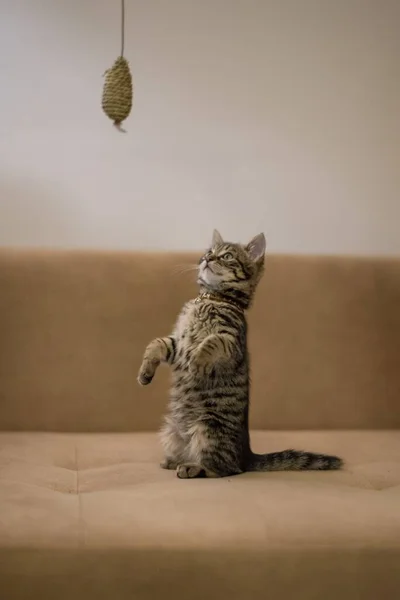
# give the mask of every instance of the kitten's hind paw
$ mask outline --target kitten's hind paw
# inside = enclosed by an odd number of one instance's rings
[[[166,459],[160,463],[160,467],[163,469],[172,470],[176,470],[178,465],[177,466],[177,462],[169,459]]]
[[[200,465],[188,464],[180,464],[177,469],[177,477],[181,479],[188,479],[193,478],[206,477],[205,471]]]
[[[197,464],[182,464],[177,467],[177,477],[181,479],[204,478],[213,478],[220,477],[216,473],[210,470],[205,468],[201,465]]]

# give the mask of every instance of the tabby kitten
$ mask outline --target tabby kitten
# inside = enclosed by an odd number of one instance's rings
[[[160,363],[166,361],[172,368],[172,385],[169,409],[161,431],[161,439],[165,457],[161,467],[176,470],[178,478],[215,477],[229,476],[249,471],[305,470],[333,470],[342,467],[342,460],[334,456],[291,450],[266,454],[255,454],[251,451],[249,435],[249,359],[247,345],[247,326],[245,312],[250,306],[258,283],[263,273],[266,242],[263,234],[259,234],[246,245],[224,241],[218,232],[214,231],[211,247],[200,260],[198,270],[199,296],[184,305],[171,335],[153,340],[146,348],[137,381],[144,386],[151,382]]]

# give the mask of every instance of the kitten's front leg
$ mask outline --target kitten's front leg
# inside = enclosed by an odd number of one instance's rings
[[[169,336],[162,338],[157,338],[150,342],[146,348],[137,379],[140,385],[147,385],[151,382],[160,363],[165,362],[172,364],[175,358],[176,346],[174,336]]]
[[[211,334],[205,338],[194,352],[193,352],[190,363],[190,369],[193,374],[201,377],[208,376],[213,368],[217,368],[227,364],[228,360],[233,357],[233,351],[234,341],[230,335],[226,334]]]

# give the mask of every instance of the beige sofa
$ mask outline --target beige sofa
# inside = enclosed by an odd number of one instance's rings
[[[290,447],[339,454],[347,461],[343,472],[249,474],[220,480],[181,480],[158,466],[161,457],[156,432],[167,401],[168,369],[160,369],[152,386],[140,388],[135,381],[143,349],[151,337],[168,333],[182,302],[196,294],[192,274],[178,272],[196,258],[190,255],[71,252],[17,251],[2,249],[0,261],[0,599],[146,600],[167,597],[189,600],[217,599],[378,600],[399,598],[400,588],[400,260],[269,256],[265,275],[249,318],[253,376],[251,421],[253,446],[256,451],[272,451]]]

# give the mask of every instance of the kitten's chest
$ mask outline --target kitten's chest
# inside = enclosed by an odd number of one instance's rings
[[[194,346],[198,344],[212,332],[212,324],[209,320],[206,314],[204,314],[196,303],[192,302],[185,306],[176,323],[175,330],[175,337],[179,345],[188,346]]]

